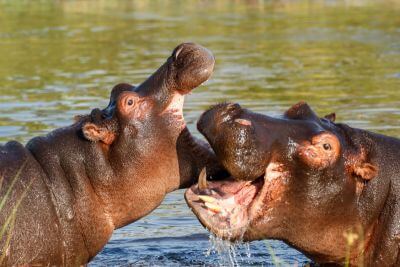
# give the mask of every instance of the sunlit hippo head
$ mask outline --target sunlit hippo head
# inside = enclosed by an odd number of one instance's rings
[[[207,164],[214,154],[194,140],[187,128],[183,116],[183,104],[185,95],[208,79],[212,73],[214,65],[214,58],[211,52],[200,45],[189,43],[184,43],[175,48],[164,64],[146,80],[136,87],[129,84],[122,83],[115,86],[112,91],[108,107],[102,110],[95,109],[81,121],[81,131],[84,138],[97,144],[102,150],[119,179],[122,185],[124,180],[127,184],[110,198],[114,203],[110,204],[110,213],[115,213],[114,225],[120,227],[145,215],[159,205],[166,194],[178,188],[192,185],[204,165],[210,166],[215,164]],[[121,203],[138,203],[143,198],[147,199],[145,204],[128,206]],[[124,205],[123,209],[118,205]],[[129,196],[124,195],[122,191]]]
[[[215,152],[218,159],[231,175],[230,179],[215,182],[207,181],[204,174],[199,177],[199,183],[188,189],[185,195],[187,202],[203,225],[218,236],[232,240],[280,239],[297,248],[318,262],[339,262],[345,258],[348,247],[348,235],[355,232],[357,237],[352,244],[351,257],[355,258],[368,247],[379,215],[384,204],[389,187],[388,178],[379,178],[385,175],[381,164],[384,157],[393,161],[392,149],[390,143],[398,145],[398,140],[335,123],[335,114],[328,115],[323,118],[318,117],[305,102],[301,102],[288,109],[281,117],[271,117],[244,109],[238,104],[229,103],[219,104],[206,111],[198,121],[198,129],[206,138]],[[384,145],[387,152],[378,150]]]
[[[212,74],[215,62],[213,54],[207,49],[197,44],[191,43],[183,43],[175,48],[170,56],[167,60],[159,69],[140,85],[136,86],[124,83],[116,85],[113,89],[111,93],[109,105],[103,110],[96,109],[91,112],[92,122],[86,124],[83,128],[83,132],[86,138],[93,141],[102,141],[109,144],[114,140],[116,136],[128,138],[133,141],[135,136],[142,131],[142,134],[166,131],[165,127],[170,128],[167,132],[175,129],[177,133],[185,126],[183,118],[183,108],[184,96],[207,80]]]

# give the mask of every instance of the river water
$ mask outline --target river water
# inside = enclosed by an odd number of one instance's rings
[[[226,1],[101,1],[0,1],[0,142],[15,139],[24,143],[33,136],[42,135],[55,128],[71,124],[74,115],[88,113],[93,107],[106,107],[111,87],[120,82],[139,83],[155,70],[167,57],[176,45],[185,41],[198,42],[213,51],[216,57],[216,70],[210,81],[193,92],[186,100],[184,111],[186,120],[191,131],[199,137],[195,124],[201,112],[213,103],[226,100],[239,102],[244,106],[263,113],[278,114],[300,100],[306,100],[321,116],[331,112],[337,112],[337,120],[361,128],[400,137],[400,3],[396,1]],[[274,266],[280,262],[289,265],[301,265],[308,261],[302,254],[278,241],[261,241],[232,246],[210,237],[187,207],[183,198],[183,191],[177,191],[167,196],[162,205],[150,215],[115,232],[110,242],[89,266],[132,265],[180,266],[195,265],[217,266],[236,265],[244,266],[255,265]]]

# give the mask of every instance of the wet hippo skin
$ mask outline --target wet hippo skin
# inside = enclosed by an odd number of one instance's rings
[[[221,181],[207,181],[203,172],[200,176],[199,183],[186,191],[185,196],[188,203],[203,225],[218,236],[233,240],[279,239],[299,250],[316,262],[325,265],[344,265],[346,261],[352,266],[400,266],[399,244],[400,230],[400,208],[399,204],[400,188],[400,140],[390,137],[351,127],[347,125],[335,122],[335,114],[330,114],[320,119],[305,102],[300,102],[285,112],[283,116],[276,118],[252,112],[236,104],[229,103],[216,105],[202,115],[198,123],[198,129],[206,137],[216,154],[218,159],[231,174],[231,178]]]
[[[148,214],[160,204],[167,193],[193,184],[204,165],[213,170],[215,176],[220,170],[213,153],[208,146],[192,137],[185,125],[182,112],[184,96],[209,78],[214,68],[214,58],[210,51],[196,44],[186,43],[178,46],[169,58],[153,75],[137,87],[127,84],[119,84],[112,89],[109,106],[103,110],[95,109],[88,115],[78,117],[73,125],[53,131],[46,136],[31,139],[25,147],[18,142],[12,141],[0,146],[0,173],[3,177],[0,196],[7,201],[1,205],[0,224],[9,228],[3,235],[0,244],[2,265],[38,264],[45,265],[63,265],[72,266],[85,264],[101,250],[110,238],[114,229],[124,226]]]

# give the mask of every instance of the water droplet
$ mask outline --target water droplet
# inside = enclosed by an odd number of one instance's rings
[[[218,266],[232,266],[230,267],[244,266],[248,265],[250,262],[251,255],[249,243],[243,243],[239,241],[233,243],[229,241],[223,240],[211,234],[209,238],[209,247],[206,253],[207,258],[212,255],[217,255],[218,261]]]

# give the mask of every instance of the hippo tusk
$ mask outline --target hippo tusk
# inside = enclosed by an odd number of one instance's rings
[[[207,186],[206,172],[206,168],[203,168],[201,172],[200,173],[198,180],[198,187],[200,190],[204,190],[207,189],[208,185]]]

